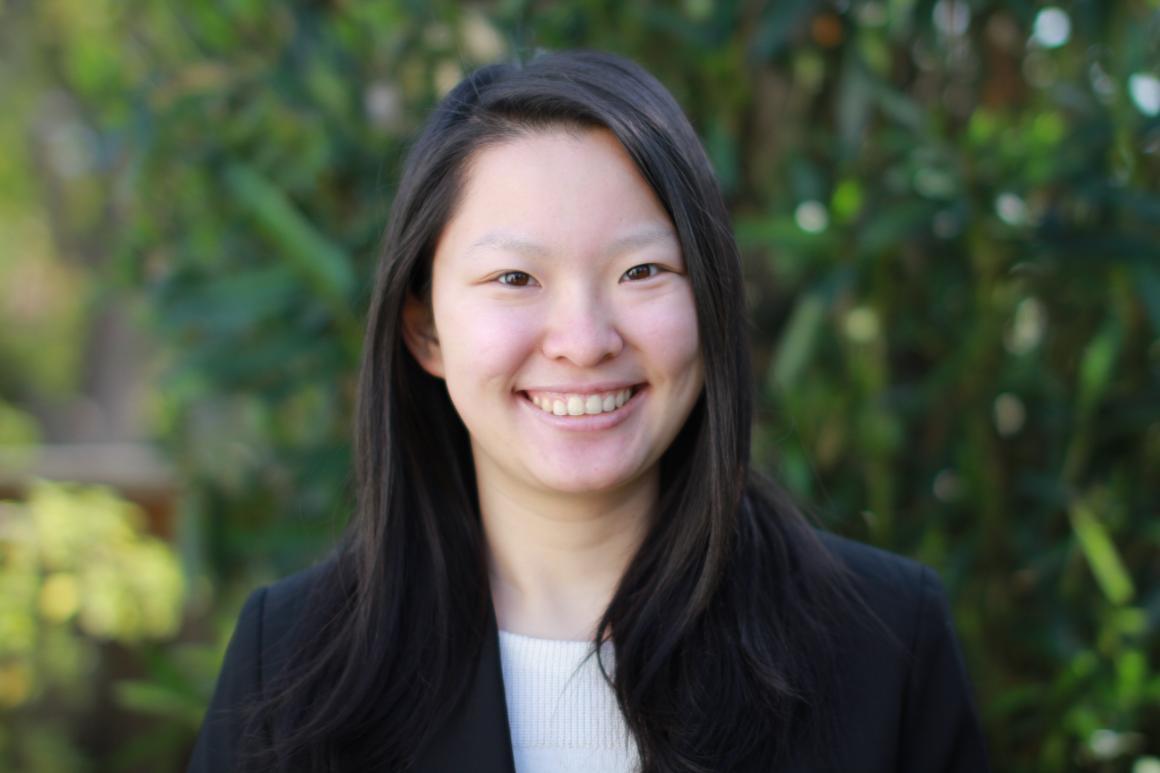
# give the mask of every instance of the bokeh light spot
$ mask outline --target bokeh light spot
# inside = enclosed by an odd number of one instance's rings
[[[1024,425],[1026,417],[1026,411],[1023,401],[1015,395],[1010,393],[1002,393],[996,397],[993,408],[995,425],[999,434],[1004,437],[1009,437],[1019,432]]]
[[[948,468],[940,471],[935,477],[932,486],[932,490],[936,498],[943,502],[953,502],[958,498],[962,490],[962,485],[959,477],[954,470]]]
[[[829,217],[826,208],[822,203],[815,200],[808,200],[799,204],[795,211],[794,218],[798,227],[809,233],[821,233],[828,227]]]
[[[880,328],[878,316],[872,308],[865,306],[854,307],[845,317],[845,333],[852,340],[858,343],[868,343],[877,338]]]
[[[1037,15],[1033,25],[1032,42],[1044,48],[1057,48],[1067,43],[1071,34],[1071,23],[1070,18],[1066,12],[1060,8],[1052,6],[1042,9]]]
[[[1044,305],[1038,298],[1030,297],[1022,300],[1016,308],[1013,321],[1004,339],[1005,348],[1011,353],[1017,355],[1025,354],[1036,348],[1042,340],[1047,327],[1047,313]]]
[[[1150,74],[1144,73],[1135,73],[1129,77],[1129,92],[1134,103],[1141,112],[1150,117],[1154,117],[1160,114],[1160,79]]]
[[[1008,225],[1017,226],[1026,224],[1028,217],[1027,206],[1023,199],[1014,193],[1005,192],[996,197],[995,208],[998,215]]]
[[[1132,773],[1160,773],[1160,758],[1152,756],[1138,758],[1135,762],[1132,769]]]
[[[965,0],[939,0],[933,8],[932,19],[935,26],[942,34],[955,37],[964,35],[968,30],[970,22],[970,6]]]

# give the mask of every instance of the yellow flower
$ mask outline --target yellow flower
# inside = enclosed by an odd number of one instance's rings
[[[79,593],[75,578],[72,574],[64,573],[54,573],[47,578],[40,589],[38,604],[41,613],[44,617],[53,622],[64,622],[71,618],[76,612],[79,606]]]

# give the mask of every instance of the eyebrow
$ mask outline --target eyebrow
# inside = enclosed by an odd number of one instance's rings
[[[466,248],[468,253],[484,248],[494,247],[531,258],[547,257],[551,251],[545,246],[533,241],[502,231],[494,231],[486,234]],[[605,249],[604,256],[609,257],[665,240],[677,240],[674,229],[667,225],[652,225],[629,234],[614,241]]]

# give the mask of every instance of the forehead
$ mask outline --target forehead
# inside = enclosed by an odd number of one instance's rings
[[[457,206],[440,239],[441,251],[460,250],[490,234],[503,234],[509,241],[532,241],[551,250],[597,250],[633,231],[651,228],[673,231],[664,208],[617,138],[606,129],[567,130],[561,128],[535,132],[488,146],[474,154],[465,169],[463,185]]]

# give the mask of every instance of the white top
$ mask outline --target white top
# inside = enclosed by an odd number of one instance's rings
[[[625,724],[612,689],[604,680],[594,655],[591,642],[550,640],[531,637],[500,630],[499,635],[500,656],[512,741],[516,773],[631,773],[637,769],[637,750]],[[602,644],[602,655],[606,668],[612,673],[614,658],[612,643]]]

